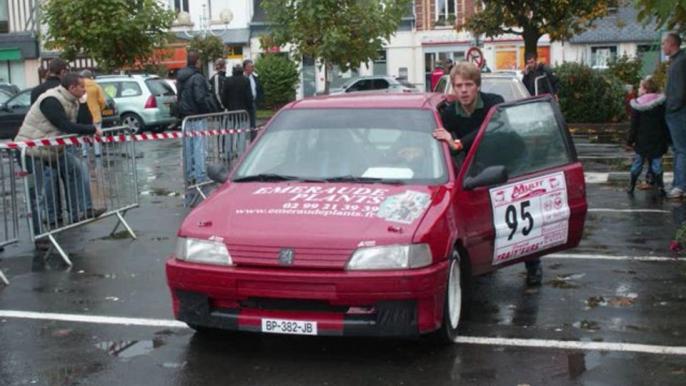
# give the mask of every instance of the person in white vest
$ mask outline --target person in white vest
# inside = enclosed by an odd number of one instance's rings
[[[80,124],[76,123],[79,106],[79,100],[86,94],[84,79],[81,75],[74,73],[68,73],[61,79],[61,85],[43,93],[30,108],[14,140],[15,142],[50,138],[69,134],[102,136],[102,131],[98,128],[91,124]],[[43,167],[47,169],[47,165],[58,169],[64,188],[68,195],[68,211],[72,217],[66,221],[76,222],[84,219],[97,217],[103,213],[106,209],[93,209],[87,175],[83,171],[80,160],[70,151],[65,151],[64,147],[56,148],[35,147],[27,150],[28,157],[36,162],[43,162]],[[52,195],[58,193],[49,187],[54,186],[53,181],[45,181],[46,192],[45,192],[48,210],[45,221],[50,226],[56,226],[60,220],[60,213],[55,213]],[[55,173],[45,173],[45,179],[52,179]]]

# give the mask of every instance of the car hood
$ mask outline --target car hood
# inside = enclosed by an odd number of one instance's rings
[[[185,218],[179,236],[223,241],[227,246],[234,262],[239,265],[270,266],[282,266],[285,262],[278,260],[285,250],[292,250],[295,256],[288,265],[297,268],[316,268],[343,269],[355,248],[410,243],[423,217],[439,191],[438,187],[400,185],[320,183],[229,183],[219,189]]]

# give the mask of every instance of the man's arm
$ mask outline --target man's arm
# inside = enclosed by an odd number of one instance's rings
[[[249,79],[246,83],[245,92],[245,102],[248,109],[248,110],[252,110],[254,99],[252,93],[252,88]]]
[[[670,105],[677,110],[684,108],[686,105],[686,57],[682,57],[678,62],[674,64],[677,65],[674,71],[669,78],[669,82],[678,86],[671,89],[675,92],[672,93],[674,94],[669,96],[674,102]]]
[[[55,97],[47,97],[40,103],[40,111],[51,123],[61,131],[67,134],[90,135],[97,133],[94,125],[73,123],[68,120],[63,106]]]
[[[193,75],[192,84],[192,95],[194,98],[200,114],[205,114],[213,112],[209,98],[211,96],[204,77],[200,74],[195,74],[197,75]]]

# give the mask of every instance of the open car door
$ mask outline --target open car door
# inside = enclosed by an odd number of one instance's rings
[[[577,157],[573,142],[558,106],[551,97],[547,96],[495,106],[488,115],[458,175],[458,191],[454,202],[460,236],[471,260],[473,274],[487,273],[497,268],[577,246],[581,239],[587,209],[583,168]]]

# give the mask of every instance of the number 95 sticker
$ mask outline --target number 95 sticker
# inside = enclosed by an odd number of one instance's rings
[[[563,171],[556,173],[511,184],[489,190],[492,206],[493,220],[496,232],[493,260],[493,266],[563,244],[567,243],[569,224],[570,210],[568,204],[566,183]]]

